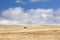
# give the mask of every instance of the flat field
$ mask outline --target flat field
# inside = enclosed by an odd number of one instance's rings
[[[0,40],[60,40],[60,25],[0,25]]]

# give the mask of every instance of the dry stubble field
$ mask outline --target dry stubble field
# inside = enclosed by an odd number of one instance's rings
[[[60,40],[60,25],[0,25],[0,40]]]

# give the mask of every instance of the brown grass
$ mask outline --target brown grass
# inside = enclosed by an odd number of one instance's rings
[[[0,40],[60,40],[60,25],[0,25]],[[27,28],[24,28],[25,27]]]

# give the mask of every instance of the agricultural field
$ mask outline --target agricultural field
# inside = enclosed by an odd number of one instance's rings
[[[0,40],[60,40],[60,25],[0,25]]]

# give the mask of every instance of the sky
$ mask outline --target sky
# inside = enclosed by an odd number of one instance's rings
[[[0,24],[60,24],[60,0],[0,0]]]

